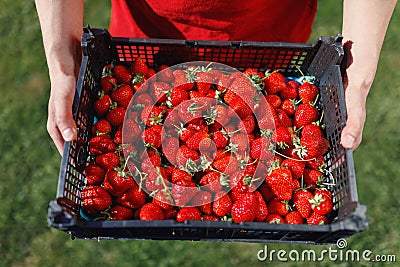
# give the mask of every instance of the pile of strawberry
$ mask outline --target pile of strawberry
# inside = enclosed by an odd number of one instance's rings
[[[210,65],[183,64],[174,69],[164,65],[155,70],[149,67],[143,59],[138,56],[130,66],[114,63],[104,66],[100,92],[94,104],[95,116],[89,147],[90,156],[85,170],[86,184],[81,194],[83,213],[91,219],[127,220],[131,219],[150,220],[174,219],[180,222],[188,220],[207,220],[216,221],[284,223],[293,224],[328,224],[330,215],[333,210],[332,194],[328,187],[332,181],[323,156],[328,149],[329,143],[324,135],[321,112],[317,107],[319,88],[311,81],[304,80],[299,81],[289,80],[277,71],[262,73],[250,67],[244,71],[223,72]]]

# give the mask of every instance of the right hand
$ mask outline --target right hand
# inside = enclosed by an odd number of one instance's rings
[[[47,130],[58,150],[61,155],[63,154],[64,144],[65,141],[71,141],[76,139],[77,135],[77,128],[72,113],[72,106],[74,97],[76,82],[76,77],[67,75],[60,73],[51,76],[51,91],[48,106],[48,111]]]

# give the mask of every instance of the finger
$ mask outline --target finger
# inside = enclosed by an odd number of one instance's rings
[[[70,141],[75,140],[77,136],[77,131],[75,122],[73,118],[72,112],[73,90],[70,90],[68,86],[65,90],[62,90],[62,87],[58,87],[57,90],[52,90],[52,92],[49,101],[49,108],[47,128],[49,133],[59,152],[63,154],[64,141]],[[72,83],[65,82],[64,85],[70,84]]]
[[[341,143],[343,147],[348,148],[352,148],[353,150],[357,149],[362,140],[362,134],[365,121],[366,117],[365,102],[364,98],[358,95],[356,90],[352,91],[349,87],[346,91],[346,99],[347,113],[348,117],[346,122],[346,126],[344,128],[342,132],[341,139]]]

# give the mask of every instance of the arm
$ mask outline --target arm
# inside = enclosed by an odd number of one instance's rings
[[[70,141],[75,139],[77,134],[76,125],[72,116],[72,105],[81,56],[80,43],[82,33],[83,17],[83,0],[75,0],[71,1],[57,0],[50,1],[42,0],[36,0],[36,6],[41,28],[51,85],[51,89],[48,108],[48,114],[47,129],[59,152],[63,152],[64,141]]]
[[[343,23],[342,34],[344,38],[344,42],[351,41],[352,43],[351,55],[353,60],[351,65],[347,68],[347,83],[345,95],[348,117],[346,125],[342,133],[341,142],[344,147],[356,149],[360,144],[362,137],[362,133],[366,117],[366,99],[374,79],[382,46],[388,25],[397,1],[395,0],[344,0]]]

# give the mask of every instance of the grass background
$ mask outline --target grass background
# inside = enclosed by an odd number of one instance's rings
[[[256,252],[263,248],[263,244],[197,242],[183,241],[148,241],[116,240],[112,241],[72,240],[63,232],[48,227],[46,219],[48,203],[55,198],[60,158],[46,131],[47,103],[50,88],[37,15],[33,1],[11,0],[1,0],[0,5],[0,83],[1,87],[0,110],[0,266],[213,266],[265,266],[268,262],[258,262]],[[367,205],[370,222],[369,229],[348,239],[348,249],[371,250],[376,254],[394,254],[400,262],[400,216],[399,212],[400,196],[397,190],[400,186],[400,131],[398,124],[400,109],[398,102],[400,95],[400,34],[400,8],[398,4],[393,17],[382,52],[378,73],[368,100],[368,110],[362,146],[354,154],[360,202]],[[320,1],[319,7],[310,42],[323,35],[334,35],[341,30],[341,1]],[[85,22],[94,27],[108,27],[110,1],[91,1],[85,1],[86,11]],[[307,249],[326,250],[329,246],[310,246],[279,244],[268,244],[269,249],[302,250]],[[337,262],[343,266],[358,266],[366,263],[353,263]],[[301,263],[286,264],[275,261],[274,265],[297,266]],[[317,264],[321,266],[329,266],[332,262],[327,261]]]

